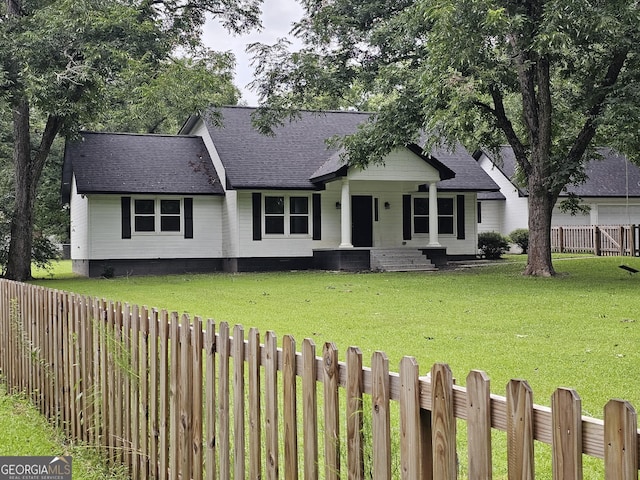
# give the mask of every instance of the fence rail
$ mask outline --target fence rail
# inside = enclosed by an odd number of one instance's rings
[[[640,256],[640,225],[613,225],[607,226],[587,225],[579,226],[557,226],[551,228],[551,241],[552,251],[563,253],[592,253],[598,256]]]
[[[9,391],[22,391],[70,437],[101,448],[113,462],[126,463],[134,479],[292,478],[365,478],[365,470],[373,479],[413,478],[456,479],[459,458],[456,446],[456,418],[467,423],[468,479],[490,479],[493,469],[492,428],[506,433],[508,478],[534,479],[533,440],[552,445],[553,479],[581,479],[583,454],[603,459],[607,479],[638,479],[639,435],[635,409],[627,402],[611,399],[604,408],[604,420],[583,417],[578,393],[561,387],[552,395],[551,408],[533,405],[533,393],[525,380],[511,380],[503,397],[490,393],[490,379],[482,371],[470,371],[464,388],[454,384],[451,370],[444,364],[433,365],[428,376],[419,376],[419,367],[412,357],[402,358],[398,373],[389,372],[389,362],[384,352],[373,353],[370,368],[363,367],[362,352],[354,347],[347,349],[345,362],[340,362],[335,344],[325,343],[320,357],[312,340],[305,339],[299,352],[294,337],[284,335],[280,349],[274,332],[267,332],[261,344],[259,331],[208,320],[102,300],[0,279],[0,367]],[[392,431],[399,431],[399,469],[392,470]],[[363,435],[366,422],[371,435]],[[365,397],[372,406],[363,409]]]

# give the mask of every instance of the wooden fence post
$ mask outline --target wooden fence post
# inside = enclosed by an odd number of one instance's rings
[[[179,426],[178,432],[179,436],[180,453],[179,460],[182,478],[189,479],[193,479],[193,426],[194,416],[193,408],[194,380],[193,376],[192,329],[190,316],[185,313],[181,317],[180,332],[179,371],[178,398],[179,406],[177,419]],[[201,384],[201,377],[196,381]]]
[[[290,335],[283,336],[283,345],[282,349],[283,357],[282,377],[283,381],[283,407],[284,439],[284,477],[288,480],[297,480],[298,476],[297,420],[296,371],[296,346],[295,339]]]
[[[216,369],[215,361],[216,345],[215,323],[210,319],[208,319],[206,328],[205,345],[206,364],[205,369],[205,387],[206,407],[205,411],[206,419],[206,449],[205,462],[206,480],[215,480],[217,471],[216,458]]]
[[[204,336],[202,317],[196,316],[192,323],[192,365],[193,385],[192,408],[193,414],[192,450],[194,470],[193,469],[193,480],[202,480],[203,474],[203,423],[204,419],[203,410],[203,336]]]
[[[346,420],[347,428],[347,445],[348,479],[361,480],[364,478],[364,457],[363,434],[362,430],[363,426],[363,402],[362,404],[363,382],[362,353],[358,347],[349,347],[347,351],[347,388],[346,386],[347,398],[346,402],[347,408],[347,416]]]
[[[551,398],[552,418],[552,452],[553,480],[582,480],[583,476],[582,461],[582,432],[581,399],[574,390],[559,388],[553,394]]]
[[[139,329],[140,311],[137,305],[134,305],[132,311],[130,338],[131,371],[129,375],[131,379],[130,396],[131,422],[130,435],[130,442],[132,454],[130,471],[132,472],[132,478],[139,479],[140,435],[140,418],[139,411],[140,407],[139,394],[139,388],[142,380],[139,374]]]
[[[601,236],[600,229],[597,225],[593,226],[594,255],[599,256],[601,255]]]
[[[534,470],[533,418],[533,396],[531,388],[525,380],[511,380],[507,386],[507,439],[508,473],[508,480],[531,480],[535,479]]]
[[[325,342],[323,349],[323,374],[324,396],[324,419],[325,429],[324,436],[325,458],[325,478],[329,480],[338,480],[340,477],[340,446],[339,423],[339,413],[340,409],[338,396],[339,384],[339,374],[338,351],[336,345],[331,342]]]
[[[562,226],[558,227],[559,250],[560,254],[564,252],[564,230]]]
[[[611,400],[605,405],[604,414],[605,475],[605,480],[638,480],[638,474],[637,418],[635,409],[627,402],[619,400]]]
[[[140,401],[139,414],[141,418],[140,425],[140,447],[138,466],[140,478],[145,479],[149,478],[149,447],[150,443],[149,428],[149,401],[150,397],[149,380],[149,311],[147,307],[142,307],[140,318],[140,354],[139,371],[138,375],[139,379],[139,397]]]
[[[123,409],[118,416],[122,417],[122,445],[124,462],[130,476],[132,473],[132,437],[131,433],[132,419],[131,393],[132,387],[132,363],[133,357],[131,353],[132,332],[131,323],[132,318],[137,312],[137,306],[126,303],[123,311],[123,315],[121,343],[119,347],[121,352],[120,358],[121,358],[120,372],[122,384],[122,399]]]
[[[390,393],[390,384],[388,358],[384,352],[376,351],[372,357],[372,416],[373,458],[372,467],[374,480],[391,480],[390,413],[389,409]]]
[[[401,478],[406,480],[422,478],[420,457],[421,453],[420,435],[419,375],[418,362],[412,357],[404,357],[400,363],[400,445],[401,467]]]
[[[265,338],[265,405],[266,469],[266,476],[268,480],[277,480],[279,477],[279,451],[278,428],[278,407],[277,384],[278,361],[277,342],[276,335],[271,331],[267,331]]]
[[[216,348],[218,355],[218,393],[217,398],[218,410],[217,414],[218,418],[219,432],[219,471],[221,480],[228,480],[231,478],[230,453],[230,422],[229,399],[229,382],[230,332],[230,328],[228,322],[220,322],[219,327],[218,338]]]
[[[245,367],[244,356],[244,328],[240,325],[235,325],[233,332],[233,346],[232,350],[233,368],[233,407],[234,429],[234,478],[245,478],[245,399],[244,376]]]
[[[318,433],[317,410],[317,391],[316,380],[317,376],[316,353],[316,347],[313,341],[307,338],[303,342],[303,347],[302,351],[303,359],[303,410],[304,440],[304,476],[306,480],[317,480],[319,475],[318,464]]]
[[[182,452],[179,431],[180,433],[180,408],[179,404],[180,398],[179,386],[180,378],[181,351],[180,326],[179,317],[177,312],[172,312],[170,319],[169,339],[170,363],[170,370],[169,385],[170,389],[169,404],[169,469],[171,478],[179,478],[181,466],[181,456]]]
[[[456,435],[456,425],[453,407],[453,379],[452,372],[447,364],[433,364],[431,371],[432,391],[433,467],[433,478],[440,480],[455,480],[457,476]]]
[[[474,370],[469,373],[466,380],[467,392],[467,422],[469,473],[469,480],[491,480],[492,476],[491,422],[490,395],[490,381],[485,372]]]
[[[254,479],[262,478],[262,452],[261,397],[261,384],[260,380],[261,352],[259,331],[255,328],[251,328],[249,332],[248,349],[249,405],[249,478]]]
[[[170,324],[168,312],[166,310],[162,310],[159,323],[159,331],[160,335],[159,348],[159,405],[158,414],[159,436],[159,449],[158,453],[159,465],[159,478],[165,480],[169,478],[169,466],[168,462],[169,456],[169,372],[169,328]]]

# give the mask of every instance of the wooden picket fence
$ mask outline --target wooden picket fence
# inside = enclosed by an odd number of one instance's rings
[[[551,239],[552,251],[563,253],[592,253],[598,256],[640,256],[640,225],[611,225],[607,226],[597,225],[581,225],[579,226],[557,226],[551,228]]]
[[[397,374],[389,371],[389,361],[383,352],[373,353],[370,368],[364,367],[360,350],[348,348],[345,362],[340,362],[335,344],[325,343],[320,357],[312,340],[304,340],[300,353],[292,336],[283,336],[281,349],[273,332],[266,332],[263,344],[258,331],[228,324],[112,302],[0,279],[0,368],[9,392],[25,392],[42,413],[57,423],[69,438],[99,447],[113,463],[122,462],[130,469],[132,479],[215,479],[337,478],[412,479],[456,479],[459,461],[456,443],[456,422],[467,422],[468,479],[492,479],[492,430],[506,431],[508,479],[534,479],[534,440],[551,445],[553,479],[582,479],[582,454],[603,459],[606,479],[638,479],[638,434],[636,412],[628,402],[611,399],[604,408],[604,420],[582,417],[580,399],[576,391],[560,388],[552,395],[551,408],[533,405],[533,393],[525,380],[511,380],[504,397],[490,393],[489,379],[482,371],[472,371],[466,379],[466,388],[454,384],[451,370],[444,364],[433,365],[428,376],[421,376],[414,358],[403,357]],[[392,470],[392,443],[399,444],[399,468]],[[399,432],[397,442],[392,442],[392,432]],[[364,436],[364,424],[369,425],[369,434]]]

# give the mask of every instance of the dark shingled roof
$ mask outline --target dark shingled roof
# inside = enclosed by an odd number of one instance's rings
[[[586,166],[586,174],[588,179],[584,184],[568,187],[569,191],[581,197],[626,197],[628,192],[629,197],[640,197],[640,168],[624,156],[609,148],[599,148],[598,153],[602,158],[589,161]]]
[[[79,140],[66,142],[63,176],[63,199],[68,200],[70,194],[71,174],[75,174],[78,192],[82,194],[95,193],[183,194],[192,195],[223,195],[224,191],[207,150],[201,137],[164,135],[102,133],[83,132]]]
[[[566,190],[581,197],[625,197],[640,197],[640,168],[631,162],[624,156],[609,148],[601,147],[596,150],[601,158],[592,159],[587,162],[585,169],[587,178],[586,182],[580,185],[569,185]],[[503,146],[500,153],[501,159],[493,162],[496,166],[509,180],[515,176],[516,162],[512,149],[507,146]],[[526,195],[526,190],[521,189],[522,194]],[[568,192],[563,192],[560,196],[566,196]],[[492,155],[485,153],[490,159]]]
[[[370,113],[348,112],[320,112],[302,111],[299,119],[274,128],[275,136],[266,136],[259,133],[251,124],[251,115],[256,109],[247,107],[226,107],[219,109],[222,127],[207,121],[207,127],[227,174],[227,183],[231,188],[244,189],[272,188],[277,189],[317,189],[322,181],[342,175],[346,172],[336,149],[328,148],[326,140],[336,136],[344,136],[355,132],[357,128],[369,118]],[[432,151],[430,156],[420,155],[441,172],[442,177],[451,179],[439,183],[438,187],[446,190],[497,191],[498,187],[478,165],[467,151],[460,147],[453,154],[442,149]],[[455,173],[455,178],[451,178],[451,173]]]
[[[431,155],[456,173],[455,178],[439,182],[437,186],[439,190],[446,191],[499,191],[499,187],[491,178],[477,163],[470,153],[461,145],[457,145],[453,151],[443,148],[435,148],[431,151]]]
[[[220,108],[222,126],[217,126],[208,121],[207,126],[215,147],[226,170],[227,184],[234,189],[266,188],[283,189],[318,189],[310,180],[313,175],[337,150],[328,148],[326,140],[338,135],[345,135],[355,132],[359,124],[367,120],[368,114],[349,112],[301,112],[301,118],[274,128],[275,136],[268,136],[260,133],[252,126],[251,115],[256,109],[243,107]]]

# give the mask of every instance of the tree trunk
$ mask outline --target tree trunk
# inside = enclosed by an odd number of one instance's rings
[[[526,275],[548,277],[555,275],[555,271],[552,264],[551,253],[551,225],[552,211],[555,203],[555,199],[547,190],[544,186],[542,177],[537,173],[531,175],[528,182],[529,194],[528,205],[529,223],[529,245],[527,265],[522,275]]]
[[[29,107],[25,97],[17,101],[13,109],[13,123],[14,143],[13,160],[14,164],[15,200],[14,212],[11,223],[11,232],[6,277],[13,280],[24,281],[31,278],[31,260],[33,225],[34,195],[31,159]]]

